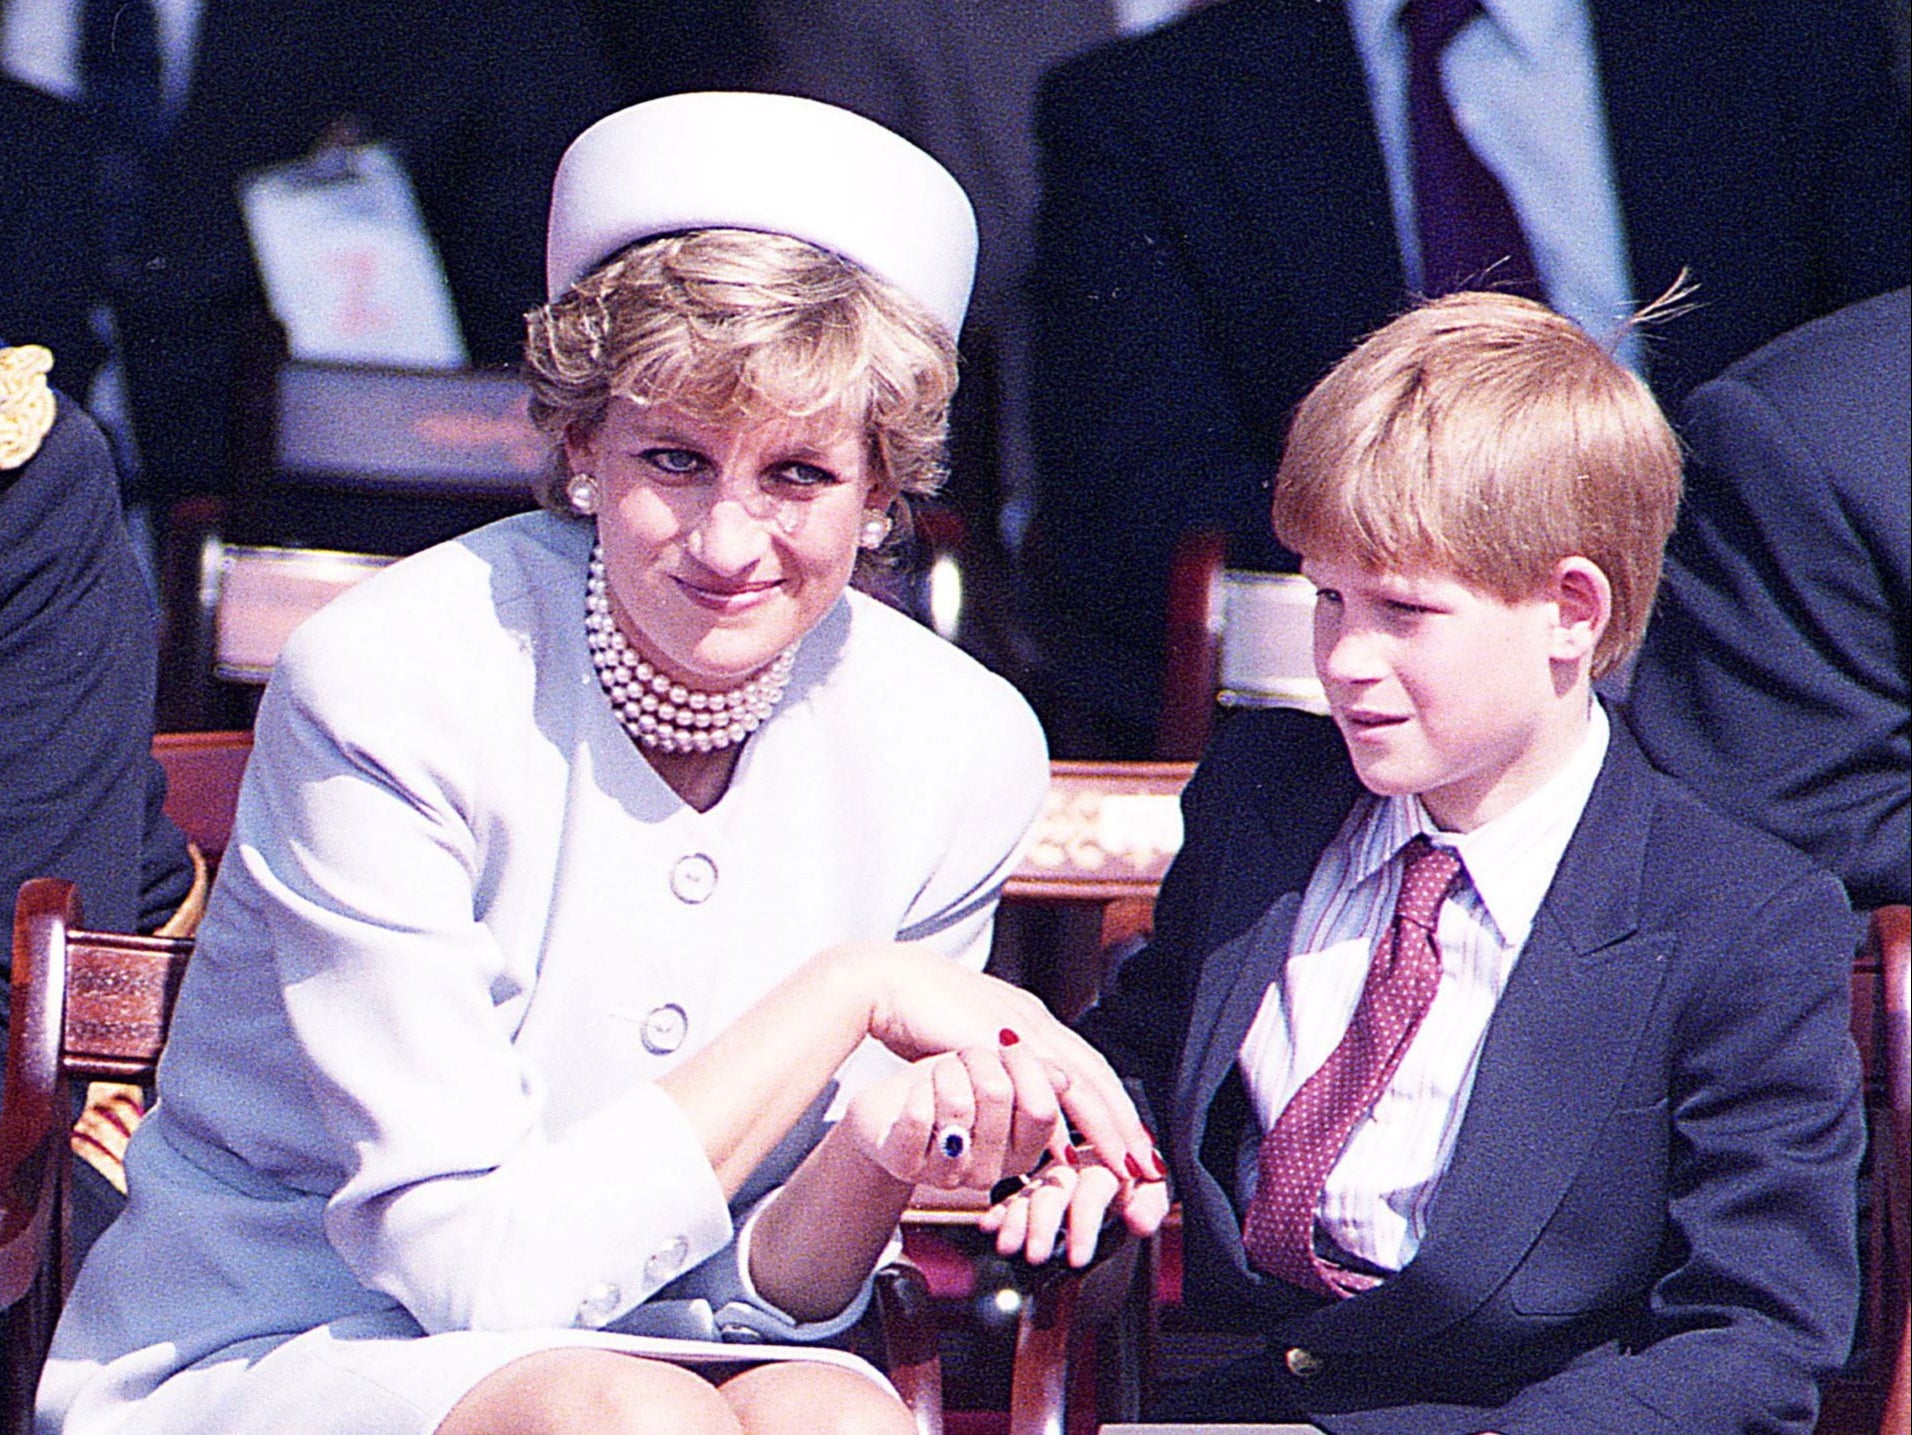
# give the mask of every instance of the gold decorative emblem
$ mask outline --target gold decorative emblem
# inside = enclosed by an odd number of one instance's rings
[[[34,456],[55,420],[56,403],[45,377],[54,364],[51,353],[40,345],[0,348],[0,471],[18,468]]]

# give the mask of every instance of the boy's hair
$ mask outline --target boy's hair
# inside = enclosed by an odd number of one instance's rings
[[[1300,554],[1347,553],[1375,568],[1437,567],[1510,603],[1541,592],[1560,559],[1579,554],[1598,564],[1613,587],[1612,618],[1593,655],[1592,676],[1610,673],[1638,645],[1648,619],[1681,489],[1679,443],[1646,386],[1576,324],[1529,300],[1490,292],[1463,292],[1424,303],[1368,337],[1314,388],[1295,413],[1276,480],[1272,521],[1279,541]]]
[[[709,229],[640,242],[612,257],[558,298],[529,314],[525,361],[532,421],[553,440],[555,458],[538,494],[545,507],[569,515],[561,440],[590,434],[615,394],[671,404],[706,422],[731,423],[842,412],[864,428],[880,477],[902,494],[931,494],[941,481],[949,405],[956,381],[955,348],[942,323],[900,289],[848,260],[795,238],[753,231]]]

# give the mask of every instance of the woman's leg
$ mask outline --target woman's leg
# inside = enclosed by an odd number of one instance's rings
[[[548,1350],[512,1361],[478,1383],[462,1398],[438,1428],[436,1435],[742,1435],[738,1417],[717,1389],[695,1372],[663,1362],[611,1351],[573,1348]]]
[[[723,1382],[719,1388],[747,1435],[915,1435],[916,1426],[907,1408],[893,1395],[864,1376],[840,1367],[798,1360],[766,1363],[746,1370]]]

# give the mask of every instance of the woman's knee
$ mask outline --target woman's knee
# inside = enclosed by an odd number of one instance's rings
[[[893,1393],[854,1371],[813,1361],[771,1362],[745,1371],[723,1383],[720,1388],[748,1435],[915,1435],[916,1425],[908,1410]]]
[[[740,1435],[742,1429],[728,1402],[700,1375],[669,1363],[603,1350],[558,1348],[523,1357],[497,1370],[469,1390],[438,1428],[436,1435],[638,1435]]]

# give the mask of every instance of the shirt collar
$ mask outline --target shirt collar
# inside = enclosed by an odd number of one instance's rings
[[[1455,851],[1462,859],[1470,885],[1506,945],[1520,946],[1526,937],[1604,763],[1610,737],[1610,723],[1600,702],[1594,701],[1582,740],[1559,771],[1508,811],[1468,833],[1442,832],[1416,795],[1379,799],[1355,837],[1349,861],[1349,882],[1365,882],[1386,866],[1413,836],[1423,834]]]
[[[1511,48],[1525,60],[1537,60],[1569,33],[1585,25],[1584,0],[1482,0],[1483,9]],[[1351,22],[1360,44],[1372,53],[1392,46],[1398,33],[1398,17],[1407,0],[1346,0]]]

